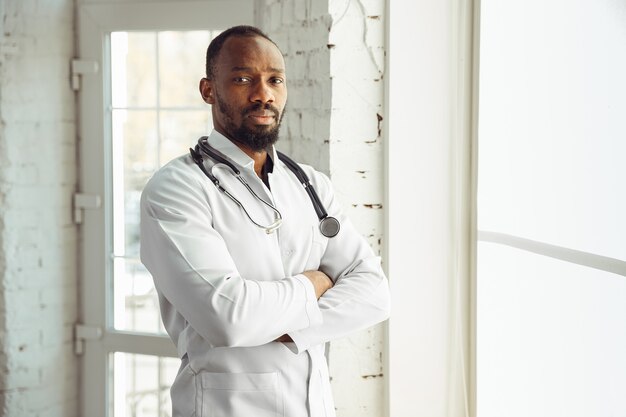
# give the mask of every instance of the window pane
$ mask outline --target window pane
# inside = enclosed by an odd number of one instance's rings
[[[138,231],[139,223],[139,200],[142,189],[149,178],[158,166],[158,142],[157,115],[155,111],[138,111],[114,110],[112,119],[113,123],[113,180],[114,202],[114,253],[118,256],[137,256],[139,251]]]
[[[111,36],[112,88],[112,102],[114,107],[154,107],[157,103],[157,84],[156,33],[128,32],[114,32]]]
[[[623,161],[626,150],[626,76],[626,23],[626,2],[611,0],[558,2],[539,0],[520,1],[506,0],[483,0],[481,6],[479,161],[479,229],[496,231],[626,260],[626,192],[623,184],[626,177],[626,165]]]
[[[109,317],[113,317],[114,328],[127,331],[163,333],[158,306],[158,300],[150,276],[139,262],[139,203],[142,190],[149,178],[159,167],[175,157],[185,154],[201,135],[208,134],[212,127],[210,107],[203,102],[198,91],[198,83],[204,72],[204,55],[210,40],[219,32],[203,31],[183,32],[116,32],[111,35],[112,93],[114,107],[112,115],[113,243],[112,254],[113,294]]]
[[[114,329],[121,330],[148,333],[166,333],[159,314],[159,308],[158,297],[151,276],[142,264],[138,258],[115,258],[114,263],[114,303],[115,307],[114,316]]]
[[[210,111],[162,111],[160,119],[161,133],[160,162],[163,165],[172,159],[188,152],[189,148],[195,145],[199,137],[204,135],[208,135],[212,128],[212,123]]]
[[[180,363],[179,359],[115,352],[113,356],[113,365],[112,369],[113,375],[113,403],[114,417],[171,417],[171,402],[169,392],[170,387],[173,382]]]
[[[113,284],[114,292],[114,327],[119,330],[164,333],[159,316],[158,301],[150,276],[139,261],[139,203],[141,192],[148,178],[158,166],[158,146],[156,124],[156,111],[135,111],[115,110],[113,114],[114,138],[113,144],[114,154],[113,164],[114,182],[114,252],[117,257],[113,261],[114,280]]]
[[[163,107],[186,106],[202,107],[204,103],[201,98],[198,88],[199,80],[205,76],[205,62],[206,50],[211,40],[211,32],[205,31],[191,31],[187,32],[159,32],[159,76],[160,102]]]
[[[616,275],[491,243],[480,243],[478,249],[478,322],[477,349],[478,417],[545,417],[562,416],[575,417],[623,415],[626,405],[626,308],[626,278]]]

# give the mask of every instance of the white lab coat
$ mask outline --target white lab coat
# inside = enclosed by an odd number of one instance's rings
[[[283,216],[282,226],[270,235],[253,224],[236,204],[218,190],[187,155],[177,158],[158,171],[145,187],[141,201],[141,259],[152,275],[158,292],[164,325],[178,349],[182,364],[171,391],[174,417],[335,417],[324,350],[325,343],[386,319],[389,313],[388,283],[380,265],[380,260],[342,212],[334,196],[329,178],[308,166],[302,165],[329,214],[341,222],[341,231],[330,240],[319,233],[319,222],[310,199],[295,175],[272,153],[273,171],[269,176],[270,191],[255,174],[252,159],[218,132],[212,131],[208,143],[232,160],[253,189],[279,209]],[[272,211],[253,197],[224,165],[205,160],[205,165],[244,206],[258,223],[268,225],[274,220]],[[318,301],[311,283],[300,272],[321,269],[336,282]],[[289,334],[295,343],[272,342],[283,334]]]

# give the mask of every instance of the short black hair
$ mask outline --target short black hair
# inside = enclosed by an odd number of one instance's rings
[[[206,58],[206,78],[210,80],[215,76],[215,62],[226,40],[231,37],[253,37],[258,36],[268,40],[278,47],[273,40],[268,37],[265,33],[256,27],[244,25],[238,25],[230,28],[222,32],[211,41],[207,49]]]

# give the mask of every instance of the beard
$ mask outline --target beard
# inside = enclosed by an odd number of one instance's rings
[[[269,103],[264,105],[260,103],[255,103],[243,109],[240,114],[242,118],[241,124],[237,126],[234,121],[235,110],[218,95],[216,93],[216,99],[218,107],[221,113],[225,115],[225,125],[226,135],[231,139],[236,142],[244,145],[256,152],[266,150],[277,142],[279,134],[279,130],[284,112],[281,114],[279,110]],[[261,125],[255,125],[248,127],[243,121],[248,113],[260,110],[268,110],[274,113],[276,124],[271,126]]]

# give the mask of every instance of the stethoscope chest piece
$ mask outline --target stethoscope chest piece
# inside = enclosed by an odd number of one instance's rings
[[[340,228],[340,223],[335,217],[328,216],[320,220],[319,227],[321,234],[326,237],[329,238],[335,237],[339,232]]]

